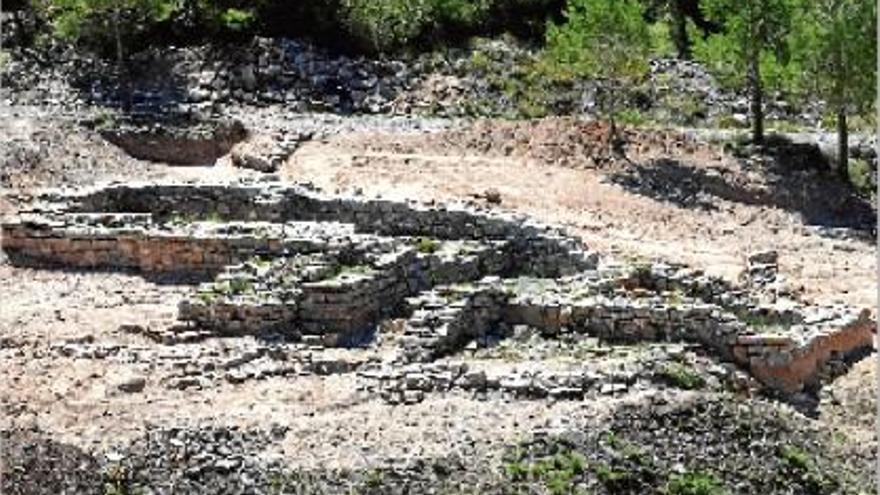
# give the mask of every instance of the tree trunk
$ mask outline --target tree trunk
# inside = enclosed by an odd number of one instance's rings
[[[690,42],[687,31],[687,18],[682,4],[683,0],[674,0],[673,4],[674,36],[673,36],[679,58],[689,60],[692,56]]]
[[[122,80],[123,92],[123,106],[126,111],[130,110],[132,106],[132,96],[131,83],[125,62],[125,57],[120,26],[121,18],[119,5],[113,8],[113,26],[116,48],[117,68],[117,72]]]
[[[749,62],[749,71],[748,75],[750,95],[750,109],[752,124],[752,142],[757,145],[762,145],[764,142],[764,124],[763,101],[763,89],[760,72],[759,61],[759,55],[755,49],[755,53],[751,54]]]
[[[847,115],[845,109],[839,109],[837,116],[838,149],[837,153],[838,163],[838,173],[844,180],[849,181],[848,164],[849,155],[848,136]]]

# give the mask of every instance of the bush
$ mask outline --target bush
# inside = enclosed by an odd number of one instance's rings
[[[662,492],[666,495],[721,495],[725,493],[719,481],[711,474],[699,472],[688,472],[683,474],[672,476]]]
[[[873,172],[870,165],[867,161],[860,159],[850,159],[848,163],[848,176],[851,183],[856,190],[861,194],[869,197],[875,193],[875,185],[872,179]],[[2,62],[0,62],[0,67],[2,67]]]
[[[36,0],[33,5],[39,16],[48,20],[55,34],[66,40],[80,43],[107,55],[114,54],[118,51],[148,35],[151,29],[158,24],[169,21],[177,13],[178,5],[170,0]]]
[[[117,5],[123,13],[120,24],[126,46],[172,43],[190,43],[221,39],[233,39],[252,34],[306,38],[339,51],[376,54],[396,51],[432,48],[440,45],[461,44],[473,36],[492,36],[505,32],[534,39],[542,39],[548,18],[558,20],[565,0],[217,0],[32,0],[42,17],[65,39],[78,41],[108,55],[114,54],[115,46],[112,12]]]
[[[651,56],[661,58],[670,58],[676,56],[677,51],[671,35],[669,22],[665,20],[660,20],[649,25],[649,30],[651,49]]]
[[[440,246],[440,242],[434,239],[426,238],[422,237],[417,240],[416,244],[416,248],[419,253],[426,254],[432,254],[439,250]]]
[[[682,389],[689,390],[694,390],[703,388],[706,384],[705,379],[690,367],[677,363],[672,363],[663,367],[658,373],[661,378],[669,384]]]
[[[374,53],[380,53],[400,48],[415,40],[423,31],[431,18],[432,6],[430,0],[343,0],[341,18],[358,49]]]
[[[573,78],[592,78],[605,83],[597,99],[603,116],[609,118],[612,124],[612,134],[615,134],[615,118],[620,110],[627,91],[644,79],[648,71],[648,59],[651,48],[651,36],[645,19],[643,6],[637,0],[569,0],[565,12],[566,23],[559,25],[551,25],[548,29],[546,50],[548,61],[561,74],[566,74]]]

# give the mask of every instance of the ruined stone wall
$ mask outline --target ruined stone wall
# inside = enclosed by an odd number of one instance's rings
[[[120,227],[110,226],[91,217],[48,215],[3,225],[2,247],[12,263],[23,266],[58,267],[89,269],[133,270],[149,274],[160,273],[216,273],[226,266],[239,263],[256,254],[276,256],[289,252],[312,252],[333,247],[340,248],[346,241],[353,242],[352,231],[336,224],[326,224],[321,228],[289,224],[283,225],[263,223],[233,224],[208,223],[181,225],[157,225],[150,222]]]
[[[873,339],[868,314],[841,307],[820,308],[797,302],[775,289],[765,290],[773,281],[773,259],[761,256],[761,287],[741,286],[680,266],[659,263],[636,265],[599,264],[597,255],[586,252],[578,239],[518,216],[468,209],[324,195],[306,188],[267,181],[212,185],[150,184],[139,186],[117,185],[75,194],[45,194],[42,205],[3,225],[2,247],[13,263],[21,265],[134,270],[146,273],[195,273],[220,276],[179,306],[179,320],[222,336],[275,332],[287,337],[332,345],[350,345],[388,316],[409,316],[400,345],[401,360],[429,361],[449,353],[499,327],[526,324],[552,336],[564,331],[591,335],[610,342],[679,341],[699,343],[747,368],[771,387],[794,392],[810,382],[829,359],[870,346]]]
[[[871,347],[873,343],[873,327],[867,311],[857,312],[848,308],[789,307],[772,318],[763,306],[754,306],[737,315],[718,305],[691,298],[668,299],[669,294],[644,296],[634,292],[625,295],[619,291],[613,299],[600,293],[608,290],[608,279],[583,277],[559,283],[551,280],[531,284],[485,279],[471,287],[442,288],[410,301],[415,307],[412,318],[406,323],[406,335],[412,335],[406,353],[413,360],[429,360],[467,341],[502,323],[508,325],[528,325],[551,337],[563,331],[587,334],[609,342],[627,343],[650,342],[694,342],[705,346],[723,358],[732,360],[753,372],[754,376],[767,385],[787,392],[797,392],[816,378],[819,371],[830,359]],[[469,333],[462,329],[461,321],[470,327]]]
[[[78,194],[50,194],[45,197],[49,204],[25,218],[3,225],[3,247],[17,263],[102,268],[138,269],[145,272],[166,271],[177,265],[189,272],[205,259],[205,270],[214,270],[223,264],[238,263],[254,252],[276,253],[286,241],[284,232],[273,236],[271,232],[292,221],[351,224],[356,232],[386,236],[425,236],[442,239],[504,240],[509,243],[506,252],[513,267],[520,271],[550,277],[573,273],[596,265],[597,255],[585,251],[578,240],[549,227],[531,223],[520,217],[469,210],[419,206],[401,202],[324,196],[297,186],[287,186],[276,183],[246,183],[239,185],[159,185],[129,186],[117,185]],[[201,240],[188,243],[184,238],[194,235],[177,226],[201,221],[216,224],[243,222],[264,222],[269,232],[252,231],[253,240],[244,240],[248,235],[244,229],[215,237],[204,248]],[[148,215],[150,228],[141,230],[107,226],[95,221],[82,230],[71,223],[71,215],[87,216],[93,212],[108,212],[119,220],[135,214]],[[134,252],[126,254],[112,245],[116,239],[124,239]],[[72,249],[66,242],[45,242],[46,238],[76,240]],[[225,248],[235,254],[224,253],[213,244],[228,243]]]
[[[506,270],[504,243],[484,243],[447,241],[438,244],[438,252],[422,253],[409,243],[402,242],[389,246],[377,243],[372,251],[354,254],[325,253],[291,258],[268,267],[261,273],[243,266],[228,270],[213,283],[205,285],[194,298],[183,302],[179,309],[179,319],[228,335],[254,334],[275,332],[297,339],[305,335],[315,336],[326,345],[340,345],[374,329],[381,318],[405,313],[404,299],[441,284],[471,281]],[[324,267],[320,276],[305,275],[301,270],[312,269]],[[230,291],[229,284],[233,280],[248,290]]]

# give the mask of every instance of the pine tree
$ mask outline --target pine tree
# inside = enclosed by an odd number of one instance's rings
[[[848,115],[864,113],[871,109],[875,100],[877,47],[876,43],[877,7],[875,0],[803,0],[794,18],[794,27],[790,39],[795,62],[801,66],[802,81],[801,86],[810,97],[817,95],[825,100],[836,117],[838,137],[838,172],[845,177],[848,173]]]
[[[603,95],[598,101],[601,113],[610,120],[612,139],[617,138],[616,117],[620,109],[621,97],[624,89],[643,78],[647,73],[651,42],[648,26],[645,21],[643,8],[638,0],[570,0],[564,13],[566,21],[563,25],[550,25],[547,35],[547,49],[551,59],[558,69],[568,73],[572,77],[593,78],[603,85]]]
[[[765,77],[762,70],[763,64],[780,59],[786,47],[785,41],[790,31],[793,0],[705,0],[701,6],[707,18],[723,27],[723,31],[709,36],[702,46],[697,48],[697,58],[702,60],[724,78],[738,84],[743,84],[748,88],[752,129],[752,139],[755,144],[762,144],[764,140],[764,109]]]

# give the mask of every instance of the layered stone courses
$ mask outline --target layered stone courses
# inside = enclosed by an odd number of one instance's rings
[[[44,195],[36,207],[3,224],[2,248],[13,263],[28,266],[137,271],[147,275],[199,274],[212,280],[199,286],[179,307],[179,317],[188,332],[196,330],[222,335],[280,335],[288,339],[334,346],[369,345],[379,323],[388,318],[407,318],[401,335],[395,340],[397,365],[431,362],[510,326],[529,325],[551,338],[562,332],[582,333],[611,343],[656,342],[693,342],[743,367],[767,385],[791,393],[813,381],[824,362],[872,345],[870,314],[847,308],[816,308],[753,287],[745,288],[683,267],[657,263],[631,266],[599,261],[597,254],[585,251],[580,240],[521,216],[482,211],[464,206],[443,206],[329,195],[301,186],[268,181],[207,184],[171,184],[111,185],[77,193],[55,192]],[[569,390],[571,396],[583,396],[583,391]]]

